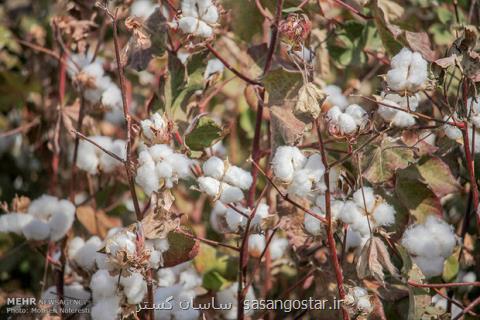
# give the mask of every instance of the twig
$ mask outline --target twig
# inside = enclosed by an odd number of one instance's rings
[[[184,235],[189,238],[194,239],[192,240],[197,240],[213,247],[219,247],[219,246],[223,247],[239,252],[240,248],[227,244],[221,243],[216,241],[203,238],[196,236],[184,231],[180,228],[177,228],[176,231]]]
[[[90,143],[94,145],[107,154],[111,157],[115,159],[123,164],[126,162],[125,160],[119,157],[119,156],[104,148],[97,143],[76,130],[72,129],[71,132]]]
[[[275,51],[278,38],[278,29],[279,25],[282,15],[283,4],[283,0],[277,0],[275,21],[272,26],[271,39],[268,52],[266,61],[263,72],[263,76],[267,74],[271,67],[273,58]]]
[[[447,288],[456,287],[471,286],[480,287],[480,282],[463,282],[447,283],[435,284],[423,283],[419,283],[409,280],[407,284],[414,287],[425,288]]]
[[[329,251],[330,251],[332,264],[335,272],[339,296],[343,301],[345,298],[345,290],[343,284],[343,272],[339,262],[337,253],[335,240],[333,234],[332,223],[331,200],[330,183],[329,174],[329,170],[330,170],[324,145],[323,140],[320,129],[320,124],[317,118],[316,125],[317,133],[319,141],[322,161],[325,168],[324,178],[324,182],[326,187],[325,196],[325,206],[327,225],[326,223],[327,240]],[[347,309],[342,308],[343,319],[346,320],[350,319]]]
[[[28,132],[30,129],[40,123],[40,117],[37,117],[28,123],[20,126],[11,130],[0,133],[0,138],[6,138],[6,137],[20,133]]]

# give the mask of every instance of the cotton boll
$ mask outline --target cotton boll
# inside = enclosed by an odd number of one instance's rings
[[[161,161],[163,162],[158,162],[155,167],[156,173],[158,178],[169,178],[173,176],[173,169],[171,165],[167,162],[165,161]]]
[[[171,268],[163,268],[158,270],[157,274],[158,280],[158,286],[163,287],[168,287],[173,286],[176,282],[176,275],[173,269]]]
[[[305,214],[304,217],[304,227],[306,231],[310,234],[314,236],[318,236],[322,234],[323,227],[322,226],[321,221],[309,214]]]
[[[135,239],[136,239],[135,234],[130,231],[121,230],[110,237],[106,239],[106,252],[109,254],[116,255],[120,250],[124,251],[129,254],[133,254],[136,252],[136,248]]]
[[[58,203],[58,198],[53,196],[44,194],[40,197],[32,201],[28,209],[28,214],[40,219],[47,220],[52,216],[53,212],[57,209]]]
[[[182,284],[185,290],[194,289],[201,286],[202,284],[202,277],[200,277],[198,273],[192,268],[190,268],[180,273],[179,278],[179,283]]]
[[[275,176],[279,179],[285,182],[290,182],[293,177],[294,171],[299,169],[303,167],[306,161],[306,158],[303,154],[298,148],[289,146],[282,146],[278,147],[272,160],[272,165]]]
[[[32,221],[33,216],[29,214],[17,213],[7,213],[9,214],[4,214],[0,216],[0,232],[12,232],[21,235],[24,227]]]
[[[120,109],[122,106],[122,97],[120,89],[115,84],[111,84],[103,93],[102,96],[101,101],[104,106],[114,109]]]
[[[458,128],[455,126],[447,124],[446,123],[443,127],[443,129],[447,137],[452,140],[457,140],[461,138],[462,138],[462,131]],[[447,115],[442,119],[445,121],[449,121],[453,122],[453,119],[454,118]]]
[[[232,203],[234,202],[238,202],[244,199],[244,195],[241,189],[237,187],[231,186],[225,183],[221,183],[221,188],[222,192],[220,197],[220,201],[226,204]]]
[[[313,183],[310,172],[309,170],[304,169],[302,170],[296,171],[292,182],[288,188],[288,193],[296,195],[302,197],[304,197],[308,195],[312,189]]]
[[[92,291],[93,299],[95,303],[102,300],[110,297],[115,296],[117,288],[117,284],[118,280],[117,277],[111,276],[107,270],[97,270],[92,276],[90,283],[90,288]]]
[[[253,257],[259,258],[261,255],[266,246],[266,243],[265,236],[260,234],[251,234],[249,237],[248,242],[248,246],[249,254]]]
[[[90,174],[95,175],[98,171],[99,160],[95,150],[95,146],[84,140],[80,140],[78,148],[76,166],[80,169],[85,171]]]
[[[355,202],[349,200],[345,202],[343,208],[340,210],[338,218],[347,224],[353,224],[362,214],[359,208]]]
[[[360,208],[365,209],[370,213],[373,209],[375,205],[376,201],[376,198],[373,189],[369,187],[364,187],[354,192],[353,197],[354,202],[360,207]]]
[[[231,231],[234,232],[238,231],[240,227],[244,227],[245,226],[247,222],[246,218],[235,210],[227,206],[227,210],[225,214],[225,219],[228,226]],[[245,213],[245,215],[248,211],[244,208],[237,208],[237,211],[238,210]]]
[[[122,164],[121,162],[106,153],[102,152],[100,156],[100,164],[102,171],[108,173],[113,172],[116,168]],[[122,140],[116,140],[111,142],[105,146],[105,149],[118,156],[119,158],[124,159],[126,158],[126,142]]]
[[[173,155],[174,152],[170,146],[163,144],[158,144],[149,148],[149,152],[151,156],[154,161],[161,161],[168,158]]]
[[[94,304],[91,310],[91,316],[93,320],[114,320],[118,319],[118,315],[121,311],[120,304],[120,297],[116,296],[112,296],[105,299],[100,300]]]
[[[224,174],[225,170],[225,166],[224,161],[217,157],[213,156],[212,156],[205,162],[204,163],[202,167],[205,175],[212,177],[216,179],[221,179]]]
[[[423,224],[418,224],[406,230],[402,238],[402,245],[412,254],[418,256],[427,256],[429,257],[440,256],[441,249],[437,240]]]
[[[132,4],[130,8],[131,15],[142,18],[142,19],[146,20],[155,10],[157,6],[149,0],[137,0],[132,3]]]
[[[218,11],[216,7],[212,2],[211,0],[200,0],[198,2],[200,9],[201,15],[201,19],[207,23],[213,24],[216,23],[219,17],[218,15]]]
[[[327,95],[327,102],[331,104],[333,106],[337,106],[342,110],[344,110],[348,105],[348,101],[346,97],[344,96],[340,87],[333,85],[327,85],[327,86],[323,88],[323,92]]]
[[[224,233],[225,231],[224,222],[221,220],[225,219],[225,216],[228,208],[219,201],[216,201],[212,211],[210,215],[210,225],[212,226],[213,230],[217,232],[218,233]]]
[[[206,193],[210,196],[212,197],[216,197],[218,195],[220,187],[220,182],[217,180],[211,177],[199,177],[198,180],[200,190]]]
[[[207,80],[213,75],[218,73],[222,73],[224,69],[224,65],[223,64],[220,60],[216,59],[212,59],[208,61],[204,74],[204,79]]]
[[[248,189],[251,185],[253,180],[251,174],[248,172],[236,166],[230,166],[227,170],[225,174],[224,181],[232,185],[239,187],[239,188],[244,190]]]
[[[379,105],[377,112],[385,121],[392,121],[397,113],[398,112],[396,109],[388,107],[384,105]],[[390,101],[386,100],[384,100],[383,103],[393,106],[399,107],[398,105]]]
[[[136,183],[142,187],[147,195],[151,195],[152,193],[160,188],[159,179],[155,173],[156,172],[155,168],[155,164],[152,162],[148,162],[137,168],[137,174],[135,179]]]
[[[341,200],[333,200],[331,203],[331,211],[332,217],[333,219],[337,219],[339,216],[344,206],[345,202]],[[318,197],[317,198],[318,200]]]
[[[395,68],[388,71],[386,76],[386,80],[389,87],[393,90],[397,91],[401,91],[407,89],[408,85],[407,76],[408,78],[408,71],[409,71],[408,67],[402,67],[398,68]]]
[[[120,283],[123,287],[123,291],[126,297],[129,304],[137,304],[143,301],[143,299],[147,291],[147,284],[142,274],[138,273],[133,273],[128,277],[120,277]]]
[[[154,242],[154,248],[162,253],[168,251],[170,248],[170,244],[168,241],[168,239],[164,238],[166,239],[155,239]]]
[[[362,245],[362,236],[359,232],[355,231],[350,228],[347,232],[346,239],[345,247],[347,251],[351,248],[356,248]]]
[[[380,203],[374,210],[373,213],[373,217],[375,221],[378,226],[389,226],[394,224],[395,222],[395,216],[396,212],[393,206],[392,206],[387,203],[383,202],[384,203]]]
[[[374,228],[375,226],[373,223],[373,221],[369,221],[368,216],[364,215],[359,215],[361,216],[357,216],[356,220],[351,225],[352,229],[359,232],[362,236],[366,236],[370,234],[370,228]]]
[[[316,182],[320,181],[320,180],[323,176],[325,169],[322,159],[321,155],[317,153],[315,153],[310,156],[307,161],[304,168],[305,170],[309,170],[311,179],[312,179]]]
[[[428,230],[432,237],[436,239],[437,243],[441,250],[440,255],[447,259],[453,252],[453,250],[457,242],[452,226],[448,225],[447,223],[432,215],[427,217],[425,224],[426,229]]]
[[[92,236],[72,257],[76,264],[80,267],[87,270],[92,270],[95,266],[97,254],[97,251],[101,249],[103,244],[101,240],[96,236]]]
[[[357,303],[357,307],[360,311],[368,313],[369,312],[372,310],[372,306],[368,297],[362,297],[358,299]]]
[[[192,161],[186,156],[182,154],[176,153],[174,153],[166,159],[164,160],[168,161],[171,166],[172,166],[175,173],[180,179],[186,179],[192,175],[190,167],[191,167],[192,163]]]
[[[439,256],[431,256],[427,257],[423,256],[418,256],[413,258],[414,261],[418,266],[421,270],[424,275],[428,278],[441,275],[443,271],[444,263],[445,259],[443,257]]]
[[[68,255],[70,258],[74,258],[74,257],[81,248],[85,245],[85,241],[80,237],[75,237],[68,242],[67,251]]]
[[[341,132],[345,134],[350,134],[357,130],[358,127],[354,118],[348,114],[343,113],[339,116],[338,120],[338,124]]]
[[[94,62],[84,67],[82,70],[83,73],[95,79],[96,80],[102,78],[104,75],[104,71],[103,67],[100,63],[96,62]]]
[[[289,243],[287,239],[283,238],[274,238],[271,242],[270,247],[269,245],[270,256],[272,260],[276,260],[281,258],[285,253],[288,247]]]
[[[269,214],[269,207],[268,205],[264,203],[260,203],[257,207],[254,218],[251,221],[251,227],[258,230],[261,229],[261,225],[263,221],[263,219],[267,218]],[[253,209],[252,211],[251,215],[253,213]]]
[[[326,117],[327,121],[331,121],[335,123],[338,123],[340,116],[343,114],[341,110],[337,105],[334,106],[328,110]]]
[[[416,122],[415,118],[410,114],[405,112],[399,111],[398,111],[392,120],[392,124],[396,126],[396,127],[405,128],[413,126]]]
[[[424,60],[420,53],[416,52],[412,54],[409,74],[408,79],[409,85],[411,90],[415,91],[421,88],[428,78],[427,70],[428,64],[426,60]]]
[[[367,112],[360,106],[356,104],[351,104],[353,105],[349,105],[345,111],[345,113],[353,117],[357,125],[357,126],[362,127],[365,125],[368,118]]]
[[[73,223],[75,217],[74,212],[68,211],[60,211],[54,214],[48,223],[50,230],[50,239],[53,241],[57,241],[64,237],[67,232],[71,227]],[[65,201],[67,200],[62,200]]]
[[[50,234],[50,230],[49,225],[45,222],[39,219],[32,219],[30,222],[23,227],[23,235],[29,240],[37,240],[35,241],[45,240],[48,238]]]
[[[402,48],[402,49],[398,54],[393,57],[390,64],[391,64],[392,68],[398,68],[407,67],[410,65],[412,58],[412,52],[407,48]]]

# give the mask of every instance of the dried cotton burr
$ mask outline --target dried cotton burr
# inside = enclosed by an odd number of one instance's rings
[[[183,0],[181,4],[181,17],[176,20],[173,25],[184,33],[190,35],[197,36],[203,38],[209,38],[213,36],[214,28],[219,18],[218,10],[211,0]]]
[[[430,278],[442,274],[444,261],[452,254],[457,241],[453,228],[445,222],[432,214],[428,216],[423,224],[416,224],[407,229],[403,235],[401,243],[413,257],[414,261],[418,266],[426,277]]]

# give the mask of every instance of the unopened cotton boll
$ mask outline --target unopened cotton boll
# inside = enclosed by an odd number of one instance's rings
[[[353,197],[354,202],[360,207],[360,208],[365,209],[370,213],[373,209],[375,205],[376,201],[376,198],[373,189],[369,187],[364,187],[354,192]]]
[[[206,193],[210,196],[212,197],[216,197],[218,195],[220,187],[220,182],[217,180],[211,177],[199,177],[198,180],[200,190]]]
[[[97,270],[92,276],[90,283],[90,288],[92,291],[93,299],[95,303],[102,300],[116,295],[117,285],[117,277],[111,276],[107,270]]]
[[[245,190],[249,188],[251,186],[253,179],[250,173],[236,166],[230,166],[227,170],[225,174],[224,181],[230,184],[238,187],[241,189]]]
[[[375,221],[378,226],[390,226],[394,224],[395,222],[395,216],[396,212],[393,206],[389,205],[388,203],[382,202],[374,209],[373,213],[373,217]]]
[[[7,213],[9,214],[4,214],[0,216],[0,232],[11,232],[20,235],[22,234],[22,231],[25,226],[33,220],[33,216],[29,214],[19,213]]]
[[[141,303],[147,291],[147,284],[142,274],[136,272],[127,277],[120,277],[120,283],[123,287],[123,291],[126,297],[129,304],[136,304]]]
[[[270,247],[269,245],[270,256],[272,260],[276,260],[281,258],[285,253],[288,247],[289,243],[287,239],[285,238],[274,238],[271,242]]]
[[[112,296],[105,299],[100,300],[94,304],[91,310],[91,316],[93,320],[114,320],[118,319],[118,315],[121,311],[120,304],[120,297],[116,296]]]
[[[212,177],[216,179],[221,179],[223,176],[225,172],[225,166],[224,161],[217,157],[213,156],[206,161],[204,163],[202,167],[204,174],[208,176]]]

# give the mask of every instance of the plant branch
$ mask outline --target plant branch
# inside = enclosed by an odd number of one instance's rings
[[[271,38],[268,52],[266,61],[263,72],[263,75],[266,75],[269,71],[271,67],[278,39],[278,29],[282,15],[283,4],[283,0],[277,0],[275,20],[272,26]]]

